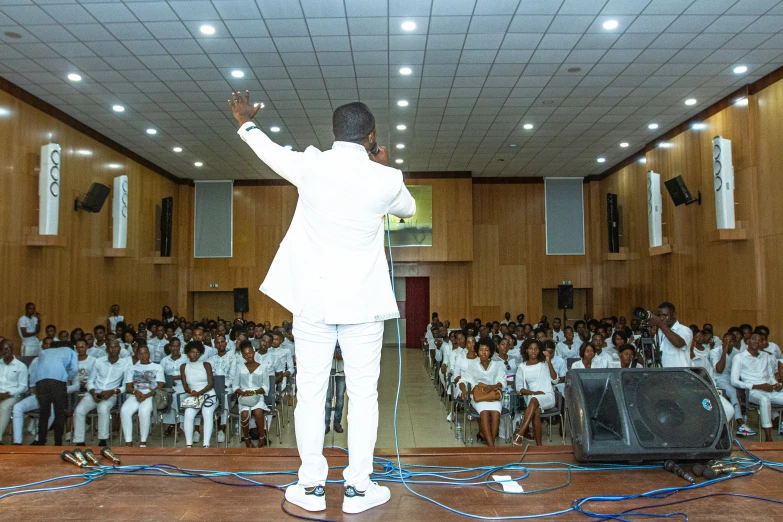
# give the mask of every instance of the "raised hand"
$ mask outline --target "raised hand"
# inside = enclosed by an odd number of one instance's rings
[[[378,153],[374,154],[370,153],[369,158],[374,162],[387,166],[389,166],[389,156],[387,147],[378,145]]]
[[[247,122],[251,121],[255,116],[259,109],[264,107],[263,103],[250,104],[249,91],[246,90],[244,97],[241,92],[233,92],[232,97],[228,102],[232,110],[233,115],[238,122],[240,126]]]

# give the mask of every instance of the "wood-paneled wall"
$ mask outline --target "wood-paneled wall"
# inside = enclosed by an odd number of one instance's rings
[[[5,92],[0,91],[0,105],[10,113],[0,119],[0,174],[2,181],[0,196],[0,284],[3,296],[0,300],[0,333],[12,339],[18,352],[20,341],[16,332],[16,321],[24,312],[25,302],[34,301],[42,315],[43,326],[52,322],[60,329],[90,328],[99,323],[105,324],[111,303],[120,304],[122,313],[129,319],[142,320],[151,315],[158,316],[163,304],[175,302],[177,295],[177,266],[152,264],[155,242],[155,205],[164,197],[177,194],[177,185]],[[38,225],[38,178],[40,147],[51,141],[61,144],[61,195],[58,232],[67,242],[67,247],[31,247],[25,245],[25,235],[30,227]],[[129,176],[129,219],[126,257],[118,258],[103,257],[103,248],[111,239],[111,194],[107,200],[99,214],[73,211],[73,201],[87,191],[92,182],[100,182],[113,187],[113,178],[121,173]],[[108,169],[109,162],[121,165],[119,169]],[[90,151],[90,155],[77,154],[76,150]],[[175,245],[173,256],[180,255]]]

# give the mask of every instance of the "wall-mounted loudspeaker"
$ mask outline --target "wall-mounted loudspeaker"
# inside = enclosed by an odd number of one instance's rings
[[[112,248],[122,249],[126,248],[127,242],[128,206],[128,175],[114,177],[112,210],[113,218],[113,229]]]
[[[39,235],[57,235],[59,222],[59,205],[61,190],[61,147],[55,143],[50,143],[41,147],[39,182]]]
[[[567,284],[569,285],[558,285],[558,309],[574,309],[574,289],[573,285]]]
[[[610,253],[618,253],[620,248],[619,239],[619,219],[618,200],[616,194],[608,193],[607,196],[607,212],[608,234],[608,245]]]
[[[249,312],[249,295],[248,288],[233,288],[234,306],[234,313],[245,313]]]
[[[650,248],[662,246],[662,202],[660,178],[660,174],[656,173],[651,170],[647,174],[647,199],[648,221],[649,244]]]
[[[77,197],[74,203],[74,211],[83,210],[93,213],[99,213],[103,205],[111,190],[111,188],[100,183],[94,182],[91,185],[87,193],[81,202]]]
[[[161,242],[160,245],[160,257],[171,257],[172,241],[173,207],[173,197],[162,198],[161,210],[160,229]]]
[[[731,141],[720,136],[716,136],[713,140],[713,164],[715,199],[717,229],[735,229],[734,197],[734,170],[732,162]]]
[[[705,370],[701,368],[667,368],[663,369],[604,369],[572,370],[567,373],[565,385],[565,401],[575,459],[580,462],[633,462],[673,460],[702,460],[728,458],[732,451],[732,440],[717,390]]]

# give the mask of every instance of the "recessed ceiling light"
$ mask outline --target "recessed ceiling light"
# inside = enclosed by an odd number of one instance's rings
[[[747,66],[745,66],[741,65],[734,68],[733,71],[736,74],[741,74],[746,73],[748,69]]]
[[[527,123],[528,124],[524,124],[523,127],[524,129],[529,130],[533,129],[533,124]]]
[[[412,31],[416,29],[416,23],[412,21],[406,21],[401,24],[401,28],[405,31]]]
[[[407,100],[399,100],[397,103],[398,106],[403,107],[407,107],[409,104]]]
[[[583,70],[579,67],[572,67],[567,69],[567,72],[572,73],[582,72],[580,71]]]
[[[77,82],[82,80],[82,78],[79,74],[73,73],[71,73],[67,75],[67,78],[71,81]]]
[[[9,38],[15,39],[19,39],[22,38],[22,35],[18,33],[11,31],[6,31],[8,32],[4,32],[4,35]]]
[[[289,150],[292,150],[293,149],[292,145],[286,145],[283,147]]]
[[[196,162],[195,161],[194,166],[198,167],[202,167],[203,165],[203,163],[201,162]]]
[[[736,105],[741,106],[746,106],[748,105],[748,101],[747,97],[745,97],[738,99],[735,103]]]
[[[620,147],[623,148],[627,148],[629,145],[629,143],[627,142],[622,142],[621,144],[620,142]]]
[[[75,152],[80,155],[87,156],[92,155],[92,151],[84,149],[78,149],[80,150],[76,150]]]
[[[673,146],[673,144],[669,142],[663,142],[659,143],[659,145],[660,148],[672,148]]]
[[[237,78],[242,78],[246,75],[245,74],[243,71],[239,70],[232,70],[231,73],[232,77]]]
[[[516,147],[518,145],[516,144],[511,144],[508,146],[512,147]]]
[[[148,128],[147,130],[146,128],[146,133],[150,135],[154,135],[157,134],[157,130],[153,128]]]
[[[281,130],[280,127],[276,126],[272,126],[271,128],[270,126],[270,131],[273,132],[279,132]]]
[[[639,163],[644,164],[646,164],[646,159],[647,158],[643,157],[639,159]]]
[[[0,116],[6,116],[10,115],[10,111],[8,109],[0,107]]]
[[[412,73],[412,69],[409,67],[403,67],[399,69],[399,73],[403,75],[409,75]]]
[[[397,130],[403,131],[401,130],[406,130],[406,125],[402,124],[396,126]]]
[[[404,149],[405,148],[405,144],[401,143],[400,143],[396,145],[396,148],[400,149]]]
[[[648,129],[653,130],[660,128],[658,127],[660,126],[656,123],[651,123],[648,125]]]
[[[179,153],[182,152],[183,149],[180,147],[175,147],[172,149],[175,153]]]
[[[118,112],[123,112],[125,111],[125,107],[121,105],[117,104],[112,106],[113,111]]]
[[[707,126],[706,124],[702,123],[694,123],[691,127],[692,129],[697,130],[702,130],[706,128]]]
[[[694,98],[690,98],[685,100],[685,105],[690,106],[695,105],[697,102],[698,101]]]
[[[208,35],[212,35],[215,33],[215,29],[213,26],[209,25],[202,25],[200,28],[200,32],[203,34]]]
[[[598,159],[597,157],[597,162],[599,163],[603,163],[607,160],[603,157],[599,157]]]
[[[113,169],[117,169],[121,168],[121,165],[116,163],[111,163],[107,165],[108,168]]]
[[[395,163],[399,164],[403,163],[403,160],[401,159],[397,159],[396,158]]]
[[[612,30],[616,29],[619,25],[618,21],[614,20],[609,20],[603,23],[603,28],[607,30]]]

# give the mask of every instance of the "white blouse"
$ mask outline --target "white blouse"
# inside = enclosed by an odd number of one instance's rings
[[[490,360],[487,369],[482,366],[478,357],[476,359],[468,360],[465,369],[462,373],[462,377],[461,381],[468,383],[473,387],[480,383],[488,385],[499,384],[504,387],[506,383],[506,375],[505,366],[498,361]]]
[[[540,391],[546,394],[553,394],[554,392],[548,364],[545,362],[540,362],[533,365],[522,364],[517,368],[516,379],[516,385],[517,391],[524,389],[530,391]]]
[[[270,377],[275,374],[267,364],[259,363],[258,367],[250,374],[245,363],[237,364],[233,378],[233,386],[235,392],[240,389],[244,391],[255,390],[263,388],[265,395],[269,387]]]

